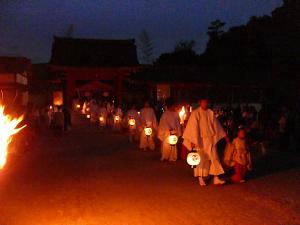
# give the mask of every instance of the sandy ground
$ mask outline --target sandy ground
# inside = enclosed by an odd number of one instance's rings
[[[58,138],[50,137],[36,138],[30,152],[11,154],[7,165],[4,170],[0,171],[0,225],[127,225],[160,225],[209,225],[213,224],[228,225],[293,225],[300,224],[300,168],[296,166],[300,155],[287,153],[278,155],[274,154],[263,162],[257,165],[257,174],[245,184],[229,185],[218,187],[211,185],[201,188],[193,177],[193,173],[183,160],[171,163],[159,161],[159,151],[151,152],[140,152],[134,144],[130,144],[124,134],[102,132],[89,125],[78,124],[69,132]]]

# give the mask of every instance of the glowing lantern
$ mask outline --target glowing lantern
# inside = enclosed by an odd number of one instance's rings
[[[178,141],[178,137],[174,134],[171,134],[168,139],[169,143],[171,146],[175,146],[176,145]]]
[[[131,127],[135,126],[135,119],[131,118],[130,118],[128,122],[129,126]]]
[[[90,110],[90,108],[88,106],[86,109],[86,112],[89,112]]]
[[[201,159],[200,156],[194,148],[193,148],[191,152],[187,155],[187,163],[193,168],[200,164]]]
[[[90,113],[89,115],[88,113],[86,116],[87,119],[90,119],[91,117]]]
[[[115,115],[114,118],[115,123],[118,123],[120,120],[120,116],[119,115]]]
[[[63,104],[63,92],[61,91],[54,91],[53,94],[53,105],[58,106],[62,106]]]
[[[21,116],[17,118],[13,118],[9,115],[5,115],[4,110],[4,106],[0,106],[0,155],[0,169],[1,169],[5,166],[7,158],[8,150],[8,146],[12,139],[12,136],[17,133],[27,125],[24,125],[23,127],[17,128],[16,128],[21,121],[23,120],[23,116]]]
[[[184,122],[186,118],[186,113],[185,108],[183,105],[182,108],[180,112],[179,113],[180,120],[180,124],[184,124]]]
[[[99,118],[99,124],[100,126],[104,126],[105,124],[104,116],[100,115]]]
[[[81,105],[80,104],[76,104],[76,109],[80,109],[81,107]]]
[[[150,127],[145,127],[144,130],[145,135],[148,137],[150,137],[152,134],[152,128]]]

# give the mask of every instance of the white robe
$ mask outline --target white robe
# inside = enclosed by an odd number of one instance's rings
[[[217,175],[223,174],[224,172],[217,153],[217,142],[226,136],[224,130],[215,116],[213,111],[209,109],[207,110],[203,110],[200,107],[192,112],[183,135],[184,140],[184,144],[190,151],[192,148],[192,144],[194,144],[201,158],[200,164],[194,169],[194,173],[195,177],[200,176]]]
[[[155,148],[155,145],[153,137],[154,137],[154,133],[157,129],[158,125],[154,110],[153,109],[149,107],[150,108],[145,108],[141,109],[140,118],[140,129],[139,127],[140,133],[140,146],[138,146],[142,149],[146,149],[149,148],[152,150],[156,149]],[[152,135],[149,137],[146,136],[144,132],[144,128],[147,127],[147,126],[152,128]]]
[[[114,117],[113,120],[114,118],[113,128],[117,130],[121,130],[122,124],[123,113],[121,108],[116,108],[114,113]],[[116,118],[117,115],[119,118],[119,120],[114,119]]]
[[[92,102],[90,105],[91,120],[91,122],[96,122],[98,118],[98,106],[97,104]]]
[[[171,129],[175,133],[178,138],[182,136],[182,132],[179,119],[179,115],[175,112],[168,110],[166,110],[162,115],[159,125],[158,130],[158,137],[160,141],[161,139],[161,160],[177,161],[177,145],[173,146],[170,145],[168,139],[170,135],[170,131]]]
[[[103,106],[99,108],[98,113],[98,118],[99,116],[98,120],[100,117],[103,117],[103,122],[99,122],[101,121],[98,122],[102,124],[99,125],[104,126],[106,125],[108,113],[106,108]]]

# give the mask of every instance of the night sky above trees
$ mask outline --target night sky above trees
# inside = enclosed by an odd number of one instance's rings
[[[194,40],[196,44],[197,53],[203,53],[208,39],[207,30],[212,21],[219,19],[226,24],[224,29],[234,26],[246,24],[250,17],[268,14],[277,7],[282,5],[282,0],[192,0],[185,1],[179,0],[89,0],[82,1],[48,0],[31,1],[27,0],[0,0],[1,13],[0,18],[0,55],[19,55],[29,57],[35,62],[48,62],[53,35],[64,36],[71,36],[81,38],[134,38],[138,39],[143,30],[147,31],[154,44],[154,53],[157,58],[161,53],[173,51],[175,44],[182,40]]]

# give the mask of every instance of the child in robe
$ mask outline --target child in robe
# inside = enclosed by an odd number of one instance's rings
[[[234,173],[231,177],[231,181],[234,183],[241,183],[245,182],[245,177],[248,171],[252,170],[252,163],[250,154],[249,149],[246,138],[246,131],[242,128],[240,128],[238,132],[237,136],[232,142],[231,146],[226,149],[224,156],[224,161],[227,166],[232,167],[233,167],[234,171]]]

